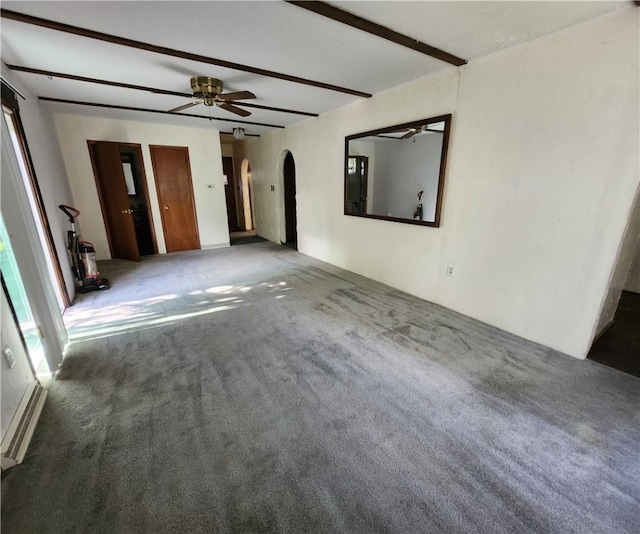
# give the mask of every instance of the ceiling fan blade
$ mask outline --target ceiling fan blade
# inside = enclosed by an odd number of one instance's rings
[[[415,130],[411,130],[401,137],[401,139],[407,139],[412,137],[417,134]]]
[[[202,102],[190,102],[190,103],[174,108],[168,111],[170,113],[178,112],[189,108],[200,104]]]
[[[237,91],[239,92],[234,92],[223,94],[218,95],[218,98],[225,100],[234,100],[251,99],[255,99],[256,97],[254,94],[248,91]]]
[[[251,113],[250,112],[225,102],[218,104],[218,108],[219,107],[226,110],[241,116],[244,117],[251,115]]]

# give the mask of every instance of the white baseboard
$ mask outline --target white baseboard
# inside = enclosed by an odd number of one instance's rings
[[[18,464],[22,463],[34,431],[45,401],[48,392],[37,382],[35,382],[27,388],[14,417],[1,444],[1,467],[3,471]]]
[[[225,242],[225,243],[203,245],[201,245],[201,250],[206,250],[222,248],[228,247],[230,246],[230,242]]]

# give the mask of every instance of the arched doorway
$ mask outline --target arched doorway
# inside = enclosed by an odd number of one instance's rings
[[[283,167],[284,189],[285,225],[285,245],[297,250],[297,225],[296,194],[295,163],[291,151],[286,153]]]

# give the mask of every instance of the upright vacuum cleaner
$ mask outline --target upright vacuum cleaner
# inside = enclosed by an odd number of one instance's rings
[[[70,253],[72,261],[72,271],[77,281],[77,289],[82,293],[99,290],[106,290],[110,288],[108,279],[100,277],[97,267],[95,256],[95,250],[93,244],[87,241],[82,241],[75,231],[75,219],[80,215],[80,211],[73,207],[62,204],[57,207],[68,217],[71,227],[67,234],[68,249]]]

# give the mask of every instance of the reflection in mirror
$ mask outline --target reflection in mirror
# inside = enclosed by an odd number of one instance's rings
[[[349,136],[345,141],[345,214],[431,226],[439,226],[451,114]]]

